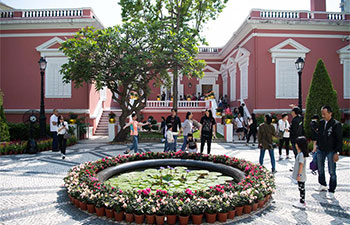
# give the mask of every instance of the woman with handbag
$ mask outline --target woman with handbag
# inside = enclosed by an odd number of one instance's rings
[[[287,113],[283,113],[278,123],[278,128],[279,146],[279,160],[282,160],[282,151],[283,145],[285,145],[286,153],[286,159],[290,159],[289,156],[290,135],[289,128],[290,130],[290,125],[288,121],[288,115]]]
[[[66,145],[66,144],[68,137],[68,124],[65,120],[64,122],[64,117],[61,115],[58,120],[58,146],[61,152],[62,158],[63,159],[65,159]]]

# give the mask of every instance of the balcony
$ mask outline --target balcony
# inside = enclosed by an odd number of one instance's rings
[[[178,101],[178,109],[204,109],[209,107],[209,101]],[[173,102],[171,101],[147,101],[147,103],[145,109],[169,109],[173,108]]]
[[[93,11],[89,8],[73,8],[69,9],[32,9],[26,10],[28,9],[22,10],[23,9],[4,10],[0,10],[0,20],[4,20],[33,19],[39,19],[60,18],[66,19],[69,18],[94,18]]]

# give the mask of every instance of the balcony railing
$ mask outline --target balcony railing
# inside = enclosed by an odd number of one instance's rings
[[[265,19],[278,20],[278,19],[285,20],[322,20],[327,21],[325,20],[332,21],[349,21],[350,19],[350,14],[345,12],[332,12],[308,11],[302,10],[298,11],[292,10],[294,11],[288,10],[272,10],[256,9],[252,9],[250,15],[250,19],[262,19],[267,20]]]
[[[219,53],[221,49],[220,48],[212,47],[199,47],[199,53]]]
[[[208,107],[208,101],[178,101],[178,108],[204,108]],[[171,101],[147,101],[146,108],[172,108],[173,104],[173,102]]]
[[[89,8],[73,8],[69,9],[28,9],[23,10],[19,9],[7,10],[0,10],[0,19],[8,19],[6,20],[13,19],[32,19],[53,18],[94,18],[93,13],[91,9]]]

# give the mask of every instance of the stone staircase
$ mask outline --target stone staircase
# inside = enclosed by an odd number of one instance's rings
[[[109,118],[108,116],[109,112],[107,111],[103,111],[103,113],[101,117],[98,125],[95,132],[94,136],[108,136],[108,128]]]

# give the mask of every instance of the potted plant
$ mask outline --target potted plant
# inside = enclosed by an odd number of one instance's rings
[[[191,210],[190,199],[188,198],[185,200],[181,200],[181,198],[177,204],[178,206],[177,214],[179,215],[179,219],[180,225],[187,225],[189,220],[189,218],[191,214]]]
[[[219,107],[216,109],[216,115],[218,116],[222,116],[223,110],[223,108]]]
[[[215,223],[217,215],[218,210],[220,207],[220,203],[218,201],[217,196],[214,196],[209,198],[206,204],[206,208],[205,212],[206,220],[208,223]]]
[[[155,220],[156,207],[155,200],[151,197],[153,196],[149,196],[149,197],[144,199],[145,202],[144,211],[145,209],[146,219],[147,224],[154,224]]]
[[[234,118],[232,114],[226,114],[225,117],[225,124],[232,124],[233,118]]]
[[[97,199],[95,203],[95,207],[96,215],[101,217],[104,216],[105,216],[105,211],[103,199],[101,198],[102,199]]]
[[[228,217],[228,212],[230,208],[230,204],[229,200],[224,198],[220,198],[221,204],[220,203],[220,208],[218,210],[218,221],[224,223],[222,222],[226,222]]]
[[[176,208],[177,208],[175,200],[173,198],[169,198],[171,199],[168,199],[167,204],[165,207],[165,212],[167,220],[167,224],[172,225],[176,224],[177,215],[176,217],[177,212]]]
[[[109,123],[114,124],[116,120],[115,121],[116,114],[111,111],[109,114]]]
[[[157,101],[160,101],[161,99],[161,94],[157,94]]]
[[[132,203],[133,209],[133,213],[135,221],[135,223],[140,224],[142,224],[144,221],[145,217],[144,206],[144,202],[141,196],[138,196],[138,198],[133,199]]]
[[[192,99],[192,95],[188,94],[187,97],[187,101],[191,101]]]
[[[193,198],[190,204],[192,215],[192,220],[193,224],[201,224],[202,222],[203,214],[205,210],[205,204],[202,198]]]
[[[69,116],[70,117],[69,122],[71,124],[75,124],[76,122],[77,117],[78,119],[78,115],[73,113],[70,113]]]

